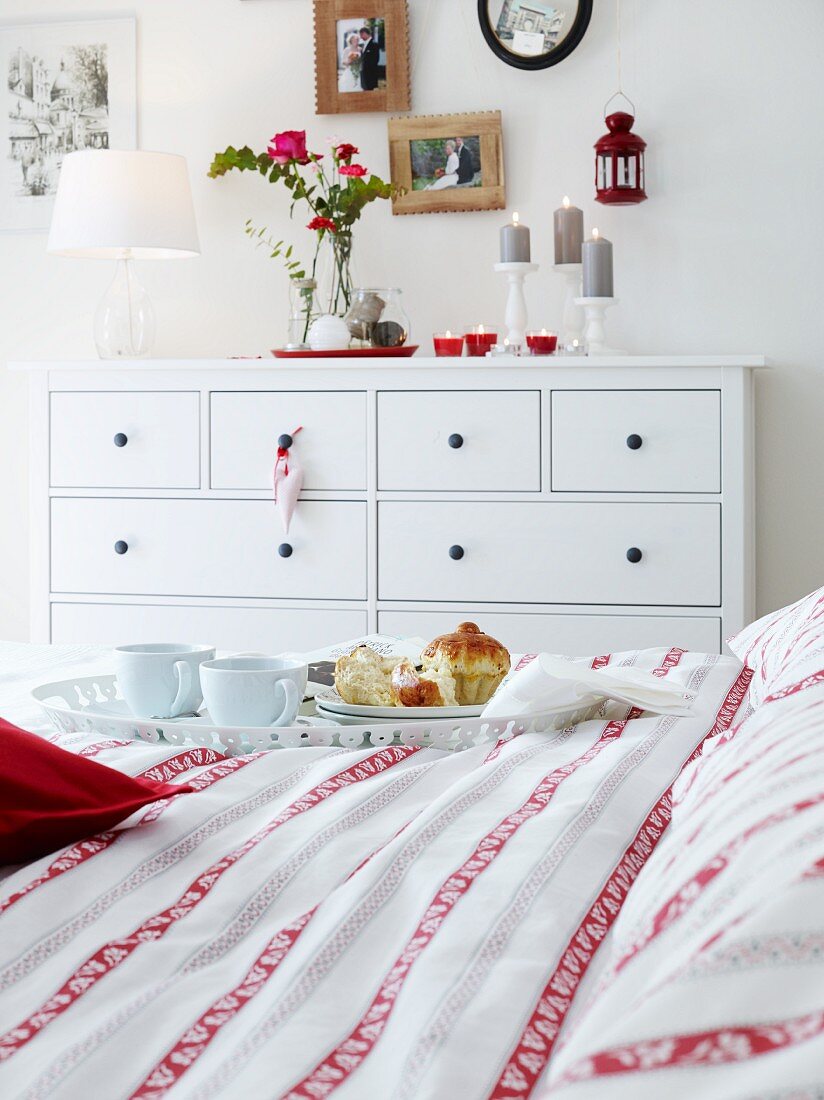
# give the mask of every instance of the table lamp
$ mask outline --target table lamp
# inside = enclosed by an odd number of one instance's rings
[[[148,357],[154,340],[155,316],[151,301],[133,271],[132,260],[188,258],[199,255],[199,245],[185,157],[172,154],[140,151],[86,150],[69,153],[62,162],[47,251],[59,256],[117,260],[115,277],[95,313],[94,338],[101,359]]]

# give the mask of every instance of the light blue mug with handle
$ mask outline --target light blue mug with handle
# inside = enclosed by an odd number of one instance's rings
[[[215,648],[203,645],[164,643],[128,645],[117,647],[114,652],[116,678],[123,698],[134,715],[146,718],[172,718],[197,712],[203,701],[200,678],[200,665],[215,656]]]
[[[201,668],[201,680],[205,703],[212,722],[217,726],[232,727],[281,727],[291,725],[295,720],[306,690],[308,675],[307,663],[292,658],[251,655],[237,655],[205,661]]]

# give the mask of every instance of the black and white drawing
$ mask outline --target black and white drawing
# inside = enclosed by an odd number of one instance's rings
[[[0,229],[47,229],[63,156],[84,149],[133,148],[135,144],[134,19],[114,19],[71,23],[51,23],[0,27],[0,56],[7,75],[3,116],[2,175],[0,182]]]

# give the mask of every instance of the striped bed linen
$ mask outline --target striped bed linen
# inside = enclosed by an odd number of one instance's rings
[[[752,710],[752,698],[740,708],[739,719],[684,770],[674,786],[671,824],[652,858],[644,866],[614,927],[609,956],[592,985],[581,993],[557,1048],[540,1096],[562,1100],[648,1100],[711,1097],[715,1100],[809,1100],[824,1097],[824,689],[821,592],[790,609],[792,620],[777,612],[772,636],[766,619],[743,632],[759,639],[755,665],[760,704]]]
[[[111,831],[11,873],[0,885],[0,1096],[55,1099],[176,1097],[500,1098],[529,1096],[542,1081],[573,1000],[637,875],[668,829],[674,780],[707,739],[729,731],[746,708],[749,674],[732,658],[653,650],[599,658],[656,671],[698,692],[695,715],[687,720],[644,716],[610,704],[599,719],[551,734],[532,734],[458,753],[398,746],[373,751],[305,747],[225,760],[210,750],[100,742],[90,735],[73,736],[67,746],[127,772],[195,784],[195,793],[169,799],[135,815],[129,829]],[[20,691],[73,665],[88,674],[109,669],[110,659],[100,651],[0,645],[0,715],[51,736]]]

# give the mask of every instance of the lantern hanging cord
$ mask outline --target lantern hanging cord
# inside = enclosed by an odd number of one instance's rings
[[[622,60],[621,37],[621,0],[616,0],[616,20],[617,42],[617,66],[618,92],[623,95],[622,76]]]

